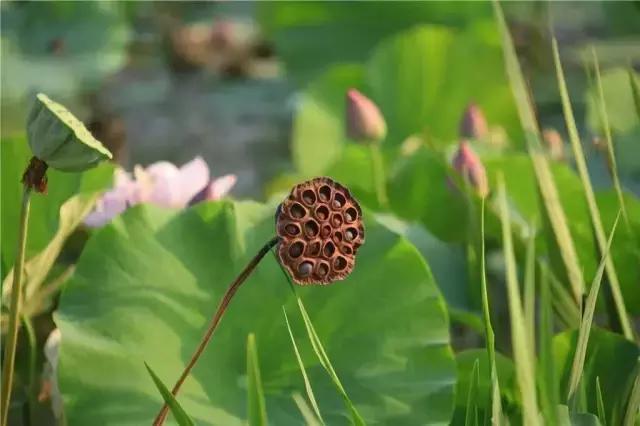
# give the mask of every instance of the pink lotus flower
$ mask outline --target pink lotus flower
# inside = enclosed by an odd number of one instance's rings
[[[467,141],[463,140],[459,143],[459,147],[453,159],[453,167],[475,190],[479,196],[486,197],[489,192],[488,182],[485,169],[479,158]]]
[[[104,193],[92,212],[85,218],[85,224],[90,227],[98,227],[107,223],[115,216],[125,211],[128,207],[143,203],[149,203],[168,208],[183,208],[196,202],[208,200],[216,200],[223,197],[229,192],[236,182],[236,175],[226,175],[211,181],[209,168],[201,157],[197,157],[179,168],[173,164],[165,161],[155,163],[145,168],[135,165],[133,176],[121,169],[116,170],[114,188]]]
[[[355,89],[349,89],[346,95],[346,133],[349,138],[359,142],[370,143],[380,142],[386,137],[387,129],[385,120],[376,104],[371,100]]]

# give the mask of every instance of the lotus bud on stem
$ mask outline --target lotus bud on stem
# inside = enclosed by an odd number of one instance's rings
[[[477,140],[487,138],[489,135],[489,127],[483,111],[476,103],[470,103],[466,108],[462,116],[459,127],[459,137],[466,139],[475,139]]]
[[[327,177],[320,177],[295,185],[287,198],[278,206],[275,216],[276,235],[264,245],[227,289],[197,348],[170,393],[175,397],[212,337],[233,296],[271,248],[278,246],[277,255],[278,261],[291,277],[294,283],[300,285],[326,285],[345,278],[351,273],[355,265],[355,257],[358,249],[364,242],[364,226],[362,222],[362,212],[358,202],[352,197],[348,189]],[[154,426],[162,425],[168,413],[168,407],[165,402],[153,423]]]
[[[485,169],[480,159],[471,147],[468,141],[462,140],[459,145],[458,149],[453,159],[453,167],[480,197],[485,198],[489,192],[489,187]]]
[[[345,120],[347,137],[370,148],[372,171],[377,199],[380,205],[384,208],[388,207],[388,198],[386,190],[386,183],[383,158],[380,146],[381,142],[385,139],[387,132],[387,127],[384,118],[377,105],[370,99],[355,89],[349,89],[346,94],[346,115]]]

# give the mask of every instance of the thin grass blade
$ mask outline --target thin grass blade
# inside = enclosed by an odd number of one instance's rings
[[[256,343],[254,334],[250,333],[247,338],[247,367],[248,389],[248,405],[247,409],[249,426],[263,426],[268,423],[267,418],[266,406],[261,379]]]
[[[535,252],[535,232],[532,231],[527,241],[525,270],[524,289],[524,312],[529,342],[529,346],[533,359],[535,359],[536,348],[535,341],[535,269],[536,265]]]
[[[578,328],[581,320],[581,313],[579,308],[569,292],[562,284],[545,263],[539,262],[540,268],[545,270],[550,286],[552,298],[552,303],[555,312],[558,318],[562,323],[565,328]]]
[[[502,235],[503,247],[506,269],[506,279],[511,325],[511,333],[517,380],[521,394],[524,424],[531,425],[537,425],[541,423],[539,418],[534,373],[533,360],[531,356],[532,352],[528,346],[528,339],[518,283],[516,262],[511,231],[511,223],[508,211],[508,206],[504,178],[500,173],[498,177],[498,201],[500,208],[500,219],[502,226]]]
[[[634,71],[632,67],[628,67],[628,73],[634,102],[636,113],[640,120],[640,85]]]
[[[469,383],[470,383],[467,395],[467,400],[465,418],[465,426],[477,426],[478,422],[477,401],[477,394],[479,378],[479,361],[480,360],[476,359],[473,365],[472,369]]]
[[[540,273],[540,303],[539,354],[539,358],[540,368],[539,372],[540,382],[540,391],[542,410],[547,424],[557,424],[557,412],[556,408],[559,402],[559,398],[553,350],[553,315],[551,298],[552,298],[547,268],[541,268]]]
[[[562,102],[565,120],[577,168],[582,184],[596,238],[600,252],[603,253],[607,244],[607,240],[588,171],[585,158],[570,101],[556,39],[554,37],[552,45],[558,84]],[[632,340],[633,334],[630,320],[626,311],[617,274],[612,259],[608,257],[605,264],[607,275],[616,309],[625,337]],[[596,79],[602,90],[599,73],[596,68]]]
[[[288,317],[285,309],[283,305],[283,312],[285,319],[285,321],[289,334],[293,347],[296,358],[302,374],[305,385],[305,389],[312,408],[315,415],[320,424],[325,425],[323,420],[317,403],[315,398],[314,393],[303,362],[298,349],[288,318]]]
[[[602,392],[599,375],[596,378],[596,389],[597,409],[598,417],[602,426],[606,426],[606,417]]]
[[[495,336],[491,322],[489,300],[487,287],[486,270],[485,233],[485,204],[483,198],[481,206],[481,225],[480,223],[481,248],[480,252],[481,258],[481,280],[482,308],[484,323],[487,350],[489,359],[492,391],[491,394],[491,425],[498,426],[501,424],[502,414],[502,409],[499,382],[497,372],[495,356]]]
[[[600,286],[610,248],[615,232],[620,215],[620,213],[618,213],[608,240],[607,245],[593,280],[589,294],[586,301],[580,327],[578,333],[578,339],[576,345],[576,350],[572,365],[568,387],[567,396],[567,402],[570,408],[573,406],[574,399],[581,379],[585,361],[588,342]]]
[[[607,147],[607,151],[609,164],[614,186],[624,221],[626,226],[629,227],[629,221],[625,206],[623,195],[617,169],[617,164],[615,156],[615,152],[608,115],[605,102],[604,93],[598,59],[596,51],[593,46],[591,49],[595,76],[595,82],[597,87],[598,95],[597,103],[601,124],[605,134],[605,140]]]
[[[146,362],[145,361],[145,366],[155,385],[166,403],[179,426],[194,426],[195,424],[171,393],[169,390]]]
[[[639,414],[640,404],[640,361],[636,368],[636,376],[631,389],[624,420],[624,426],[632,426],[636,424],[638,419],[640,418]]]
[[[336,388],[343,398],[350,413],[353,424],[357,426],[366,424],[346,392],[340,380],[331,363],[310,319],[301,299],[297,298],[298,304],[311,344],[320,362],[332,380]]]
[[[319,426],[323,425],[314,414],[312,410],[309,406],[304,398],[300,393],[297,392],[292,395],[292,398],[300,411],[305,421],[307,426]]]

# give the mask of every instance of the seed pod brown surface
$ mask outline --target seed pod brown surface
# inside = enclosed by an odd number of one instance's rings
[[[288,197],[281,203],[276,214],[276,225],[277,233],[281,240],[278,249],[278,256],[281,263],[288,271],[295,283],[300,285],[315,284],[325,285],[346,278],[354,269],[356,252],[365,239],[361,208],[347,188],[327,177],[318,177],[295,186]]]

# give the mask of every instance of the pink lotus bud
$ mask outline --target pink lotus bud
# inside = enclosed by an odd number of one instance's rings
[[[488,136],[489,132],[489,128],[484,114],[480,107],[474,103],[470,103],[465,110],[460,121],[459,132],[461,138],[476,139],[482,139]]]
[[[476,153],[473,151],[468,142],[464,140],[460,142],[458,150],[453,159],[453,167],[475,190],[479,196],[486,197],[489,192],[488,182],[485,169]]]
[[[387,129],[385,120],[376,104],[354,88],[347,91],[346,100],[346,133],[349,138],[359,142],[368,143],[376,143],[382,141],[386,136]]]
[[[550,158],[557,161],[562,161],[564,158],[564,146],[563,141],[559,133],[554,129],[544,129],[543,134],[543,139],[546,145]]]

